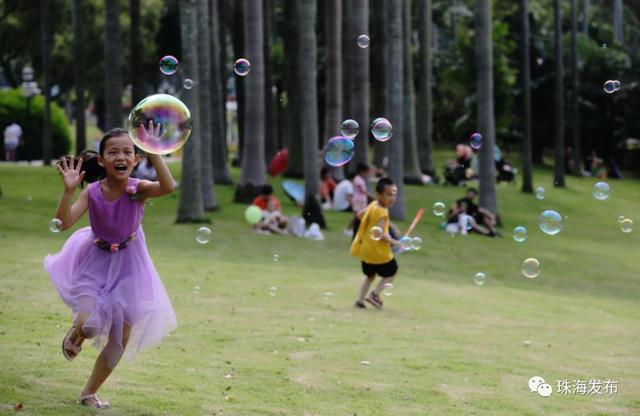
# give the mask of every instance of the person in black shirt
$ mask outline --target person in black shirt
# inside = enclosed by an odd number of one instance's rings
[[[465,207],[465,213],[470,216],[475,220],[473,223],[473,230],[481,234],[493,237],[497,236],[496,223],[496,216],[488,210],[486,208],[480,207],[474,202],[479,192],[474,188],[468,188],[465,197],[462,198],[456,201],[456,205]]]

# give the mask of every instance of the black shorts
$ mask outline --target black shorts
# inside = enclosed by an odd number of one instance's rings
[[[364,274],[368,277],[373,277],[378,274],[381,277],[386,278],[394,276],[397,272],[398,268],[398,265],[395,259],[393,259],[387,263],[379,264],[370,264],[365,262],[361,262],[363,274]]]

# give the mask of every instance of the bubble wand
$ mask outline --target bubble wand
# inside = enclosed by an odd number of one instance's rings
[[[416,213],[416,214],[412,222],[404,236],[405,237],[409,237],[410,235],[413,231],[422,217],[426,209],[422,208]]]

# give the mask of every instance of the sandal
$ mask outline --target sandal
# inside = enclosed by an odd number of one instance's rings
[[[379,309],[383,309],[383,303],[380,299],[378,295],[373,292],[371,292],[369,296],[365,300],[371,304],[375,307]]]
[[[67,360],[72,361],[78,354],[82,349],[81,345],[78,345],[72,342],[70,338],[71,333],[76,330],[75,322],[62,340],[62,352],[64,356]]]
[[[110,404],[106,401],[101,401],[98,397],[96,393],[93,394],[81,395],[79,399],[79,403],[83,406],[86,406],[98,409],[105,409],[110,407]],[[95,401],[91,404],[87,403],[87,400],[93,400]]]

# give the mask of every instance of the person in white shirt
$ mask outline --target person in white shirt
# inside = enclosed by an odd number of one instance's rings
[[[4,133],[5,160],[10,161],[16,161],[16,151],[19,145],[21,136],[23,132],[21,128],[17,123],[14,122],[5,128]]]
[[[356,173],[351,173],[346,178],[339,182],[334,190],[333,207],[331,208],[335,211],[339,211],[352,212],[352,205],[351,205],[354,189],[353,183],[352,181]]]

